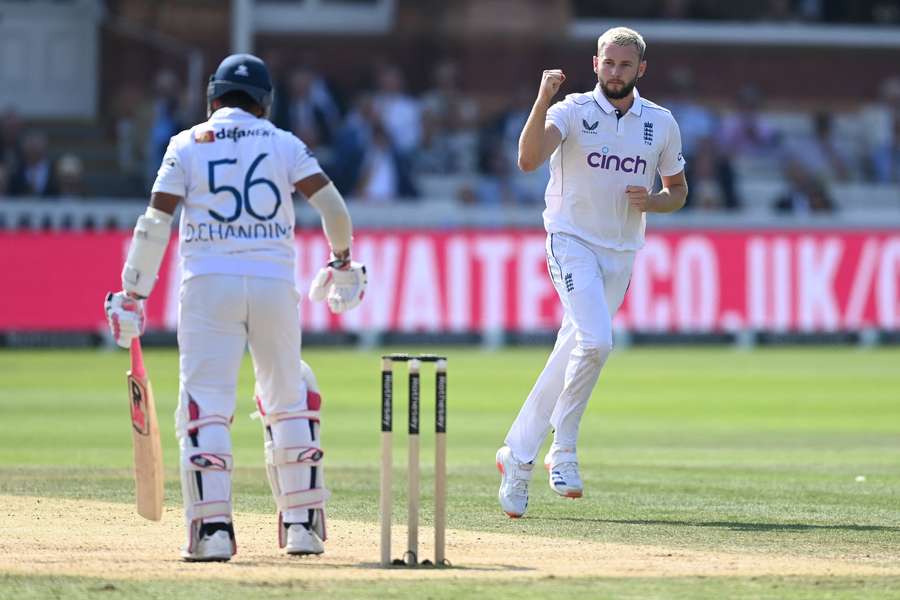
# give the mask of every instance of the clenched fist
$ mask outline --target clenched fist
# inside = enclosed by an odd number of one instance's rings
[[[648,212],[650,209],[650,198],[649,191],[646,187],[640,186],[628,185],[626,188],[626,195],[632,208],[641,212]]]
[[[566,77],[561,69],[552,69],[550,70],[544,70],[543,73],[539,91],[538,98],[549,104],[560,88]]]

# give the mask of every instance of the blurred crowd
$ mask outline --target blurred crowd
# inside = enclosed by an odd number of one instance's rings
[[[361,202],[382,203],[395,200],[450,196],[464,203],[491,205],[529,204],[541,201],[546,178],[521,177],[516,171],[516,140],[533,101],[530,94],[518,94],[507,107],[488,115],[477,98],[460,86],[458,66],[452,60],[435,64],[431,86],[418,95],[408,90],[405,74],[398,66],[386,63],[375,66],[372,86],[342,96],[335,93],[323,75],[309,66],[302,66],[283,73],[277,58],[269,57],[269,63],[275,65],[276,93],[271,118],[278,127],[292,131],[313,149],[322,165],[344,195]]]
[[[824,110],[767,110],[766,100],[756,87],[749,84],[738,91],[734,104],[725,109],[706,106],[691,93],[693,83],[690,70],[672,72],[674,95],[662,101],[673,113],[680,126],[690,188],[689,206],[713,210],[738,208],[750,200],[741,197],[737,183],[740,179],[783,182],[783,192],[771,202],[771,209],[781,213],[802,212],[829,212],[836,209],[831,189],[834,183],[900,184],[900,78],[884,80],[879,98],[852,112],[836,115]]]
[[[900,24],[900,6],[896,0],[734,0],[725,3],[719,0],[631,0],[627,4],[616,0],[572,0],[574,14],[580,18],[607,18],[611,13],[624,18],[738,21],[800,22]]]
[[[528,175],[516,168],[517,138],[531,108],[537,85],[513,91],[502,106],[487,104],[461,83],[458,65],[449,59],[434,65],[430,86],[418,94],[409,90],[404,72],[395,64],[380,64],[373,70],[372,85],[350,92],[336,89],[310,59],[286,69],[277,55],[268,56],[276,87],[270,118],[280,128],[294,132],[310,147],[343,194],[354,202],[373,204],[443,198],[470,205],[489,206],[541,205],[548,175],[546,167]],[[688,205],[697,210],[732,210],[747,205],[749,199],[741,197],[741,180],[780,181],[782,193],[765,203],[778,213],[827,212],[835,209],[832,187],[835,182],[866,182],[900,184],[900,78],[884,80],[880,95],[850,113],[835,114],[814,110],[773,110],[753,85],[738,90],[731,104],[711,106],[692,93],[695,81],[689,69],[670,72],[672,95],[652,99],[671,109],[680,125],[691,191]],[[149,90],[122,88],[113,103],[107,143],[113,147],[117,174],[131,185],[132,196],[146,196],[171,135],[203,119],[202,108],[185,97],[186,85],[173,70],[158,72]],[[28,126],[14,110],[6,109],[0,127],[0,195],[54,198],[104,194],[102,189],[86,189],[84,160],[75,152],[54,152],[44,131]]]
[[[76,154],[64,153],[56,156],[50,151],[47,133],[39,129],[26,128],[26,124],[15,110],[7,109],[0,118],[0,196],[58,197],[63,196],[79,197],[84,193],[83,177],[84,169],[81,159]]]

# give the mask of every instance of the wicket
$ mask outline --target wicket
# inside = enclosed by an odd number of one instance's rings
[[[447,357],[432,355],[391,354],[382,356],[381,407],[381,426],[382,438],[380,494],[381,539],[380,543],[381,565],[385,567],[395,565],[418,566],[418,526],[420,495],[419,425],[420,417],[420,373],[421,363],[435,363],[435,487],[434,534],[435,553],[433,566],[445,566],[449,564],[445,557],[446,502],[446,473]],[[401,559],[391,561],[392,501],[393,362],[407,362],[409,375],[408,412],[408,531],[407,550]],[[431,561],[423,560],[421,565],[432,565]]]

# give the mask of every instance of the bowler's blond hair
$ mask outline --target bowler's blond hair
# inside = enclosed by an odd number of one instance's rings
[[[597,40],[598,54],[599,55],[604,44],[614,44],[622,47],[626,47],[630,45],[636,46],[639,56],[639,60],[643,60],[644,55],[646,48],[646,44],[642,36],[636,31],[626,27],[617,27],[606,30]]]

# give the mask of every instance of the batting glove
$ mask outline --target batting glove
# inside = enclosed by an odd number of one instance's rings
[[[111,333],[116,343],[123,348],[129,348],[133,339],[140,336],[143,332],[144,326],[144,320],[143,301],[133,298],[123,291],[115,293],[109,292],[105,299],[104,307]]]
[[[336,259],[329,262],[327,266],[321,269],[312,281],[308,295],[311,301],[326,301],[332,313],[339,314],[358,306],[364,297],[367,284],[366,268],[363,264],[347,260]]]

